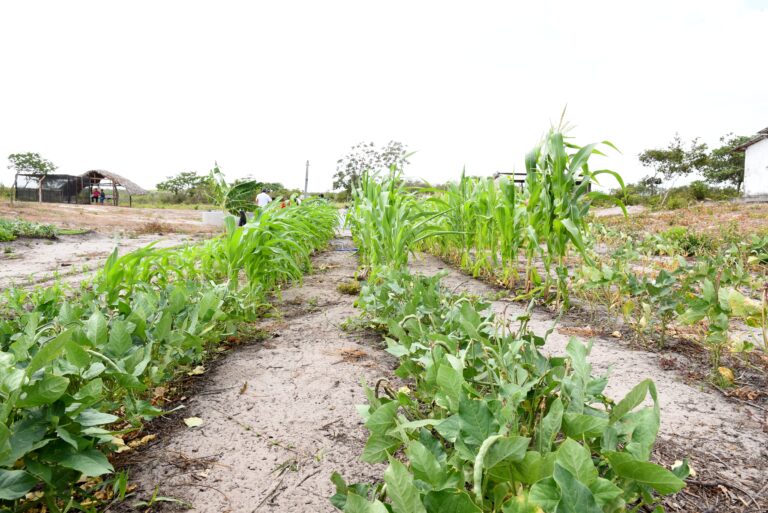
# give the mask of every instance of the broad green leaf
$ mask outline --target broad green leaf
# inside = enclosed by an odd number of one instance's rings
[[[622,495],[624,491],[612,482],[599,476],[595,481],[590,484],[589,487],[593,494],[596,501],[601,507],[613,501]]]
[[[391,401],[376,409],[370,416],[365,424],[370,433],[369,438],[364,449],[362,457],[363,461],[372,463],[385,460],[390,453],[402,443],[399,439],[389,435],[389,431],[396,426],[396,414],[400,404],[395,401]]]
[[[601,508],[598,505],[590,489],[577,479],[566,469],[556,462],[553,477],[561,492],[561,499],[558,504],[556,509],[556,513],[603,513]]]
[[[11,435],[9,441],[10,452],[5,454],[5,458],[0,458],[0,466],[12,466],[15,461],[32,451],[47,444],[50,439],[44,439],[48,428],[48,424],[44,419],[36,418],[27,418],[14,423],[10,431]]]
[[[485,455],[484,464],[485,468],[491,468],[504,462],[519,462],[523,460],[530,443],[530,438],[516,436],[511,437],[501,437],[494,442]]]
[[[96,310],[91,316],[86,323],[86,333],[88,338],[93,345],[97,347],[104,345],[107,341],[107,325],[106,320],[102,313]]]
[[[112,355],[118,358],[124,355],[132,346],[132,341],[128,322],[121,320],[114,320],[111,325],[109,333],[109,341],[104,348]]]
[[[384,473],[384,480],[387,486],[387,492],[392,504],[394,513],[427,513],[421,501],[420,495],[418,490],[413,483],[413,478],[406,467],[399,461],[390,457],[390,465]]]
[[[528,498],[532,503],[539,505],[542,509],[548,513],[554,512],[561,499],[561,492],[553,477],[547,477],[534,483],[530,490]]]
[[[41,379],[23,388],[22,396],[17,403],[17,407],[24,408],[29,408],[53,403],[65,393],[69,384],[69,379],[65,377],[47,374]]]
[[[445,480],[445,471],[441,466],[434,454],[422,444],[417,441],[411,441],[407,448],[406,453],[410,462],[414,477],[429,484],[435,489],[439,489]]]
[[[685,482],[677,477],[670,471],[658,465],[648,462],[637,460],[628,454],[615,452],[610,452],[605,454],[611,466],[618,476],[635,481],[653,488],[659,493],[664,495],[678,492],[685,486]]]
[[[22,470],[10,470],[0,469],[0,499],[7,500],[14,500],[24,496],[37,484],[37,479],[32,476],[28,473]]]
[[[94,448],[90,448],[83,451],[73,451],[63,457],[58,463],[64,467],[76,470],[88,477],[93,477],[108,473],[114,470],[104,454]]]
[[[50,363],[59,356],[65,345],[71,338],[71,332],[67,330],[59,334],[58,336],[42,345],[34,356],[25,370],[27,376],[30,377],[37,371]]]
[[[604,417],[598,417],[591,415],[576,413],[565,413],[563,419],[563,430],[566,435],[573,438],[580,438],[583,436],[592,437],[599,436],[604,430],[608,424],[608,418]]]
[[[345,504],[343,509],[344,513],[388,513],[384,504],[377,500],[371,503],[366,499],[356,494],[351,493],[347,495]]]
[[[432,491],[427,494],[424,499],[424,504],[428,513],[482,513],[483,510],[474,503],[468,493],[464,490],[450,489],[446,489],[438,491]]]
[[[499,482],[506,481],[517,481],[531,485],[544,478],[552,475],[556,453],[548,453],[542,456],[541,454],[535,451],[528,451],[522,461],[518,462],[506,462],[498,464],[487,471],[493,480]]]
[[[598,477],[598,472],[593,463],[589,449],[568,437],[560,446],[557,451],[556,463],[563,467],[579,481],[588,486]]]
[[[439,367],[437,375],[437,383],[440,390],[445,396],[447,400],[447,404],[440,404],[453,413],[459,412],[459,403],[462,386],[464,383],[464,379],[460,372],[444,361]]]
[[[75,420],[84,427],[96,426],[110,424],[119,420],[119,417],[109,414],[100,412],[91,408],[80,413]]]
[[[67,358],[71,363],[82,370],[85,370],[90,364],[91,358],[89,354],[80,346],[78,342],[73,339],[66,343],[64,347]]]
[[[655,387],[653,383],[650,379],[645,379],[636,385],[612,410],[610,416],[610,422],[613,423],[623,418],[628,413],[644,401],[648,392],[651,391],[652,396],[656,395]]]
[[[536,434],[535,448],[541,453],[545,453],[551,451],[551,447],[555,437],[561,428],[562,421],[564,410],[563,403],[558,396],[552,403],[547,414],[541,421]]]
[[[479,446],[498,428],[498,424],[493,417],[485,401],[472,399],[462,395],[459,408],[460,432],[462,436],[462,442],[469,446]]]

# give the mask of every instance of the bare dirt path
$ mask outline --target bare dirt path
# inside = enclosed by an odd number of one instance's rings
[[[352,278],[357,264],[352,252],[341,250],[321,253],[314,261],[316,273],[307,277],[302,285],[285,291],[278,305],[281,317],[265,320],[261,327],[272,335],[264,342],[241,347],[228,355],[204,378],[207,382],[179,415],[168,420],[177,428],[140,453],[130,471],[132,480],[139,484],[138,497],[147,498],[159,484],[160,494],[188,500],[198,512],[336,512],[328,499],[334,492],[328,477],[336,470],[354,482],[376,480],[384,469],[359,462],[367,434],[354,407],[365,402],[361,378],[373,382],[376,378],[390,375],[396,361],[378,348],[377,338],[343,331],[339,324],[358,313],[353,307],[354,297],[337,292],[337,282]],[[198,428],[186,428],[181,419],[194,416],[202,418],[205,424]],[[179,505],[165,505],[166,511],[178,509]]]
[[[674,460],[689,456],[696,471],[724,484],[734,483],[755,495],[768,483],[768,413],[756,408],[732,402],[699,384],[688,384],[675,370],[663,370],[659,361],[662,355],[639,350],[613,338],[583,337],[566,328],[557,328],[548,338],[543,350],[551,354],[565,354],[566,346],[572,335],[586,344],[590,338],[594,341],[589,361],[597,375],[610,371],[610,380],[605,393],[618,401],[638,383],[646,378],[652,378],[658,390],[661,412],[660,444],[666,457],[673,456],[673,461],[662,461],[670,465]],[[412,270],[430,275],[442,270],[448,274],[442,282],[450,290],[463,291],[491,298],[500,290],[481,281],[470,278],[431,255],[420,255],[411,265]],[[549,311],[535,310],[529,325],[533,332],[542,335],[553,327],[554,317]],[[511,320],[525,311],[522,304],[505,301],[492,301],[493,310]],[[678,368],[685,369],[686,361],[683,355],[675,355]],[[768,511],[768,496],[764,496],[761,503],[762,511]],[[561,326],[574,320],[566,317],[559,322]],[[723,507],[722,511],[732,511]]]

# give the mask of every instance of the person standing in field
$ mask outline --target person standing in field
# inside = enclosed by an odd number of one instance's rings
[[[273,199],[267,193],[267,189],[263,189],[256,197],[256,203],[257,207],[262,208],[266,207]]]

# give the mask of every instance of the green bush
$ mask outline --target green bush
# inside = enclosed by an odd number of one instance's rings
[[[701,181],[698,180],[693,182],[689,185],[689,189],[693,198],[698,201],[702,201],[706,199],[710,189],[708,185]]]

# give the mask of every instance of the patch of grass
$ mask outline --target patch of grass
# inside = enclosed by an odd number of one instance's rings
[[[361,288],[360,282],[356,280],[347,280],[342,282],[337,285],[337,289],[340,293],[350,295],[359,295]]]
[[[57,232],[58,235],[81,235],[86,234],[91,232],[92,230],[88,229],[72,228],[65,228],[61,229],[58,229]]]

